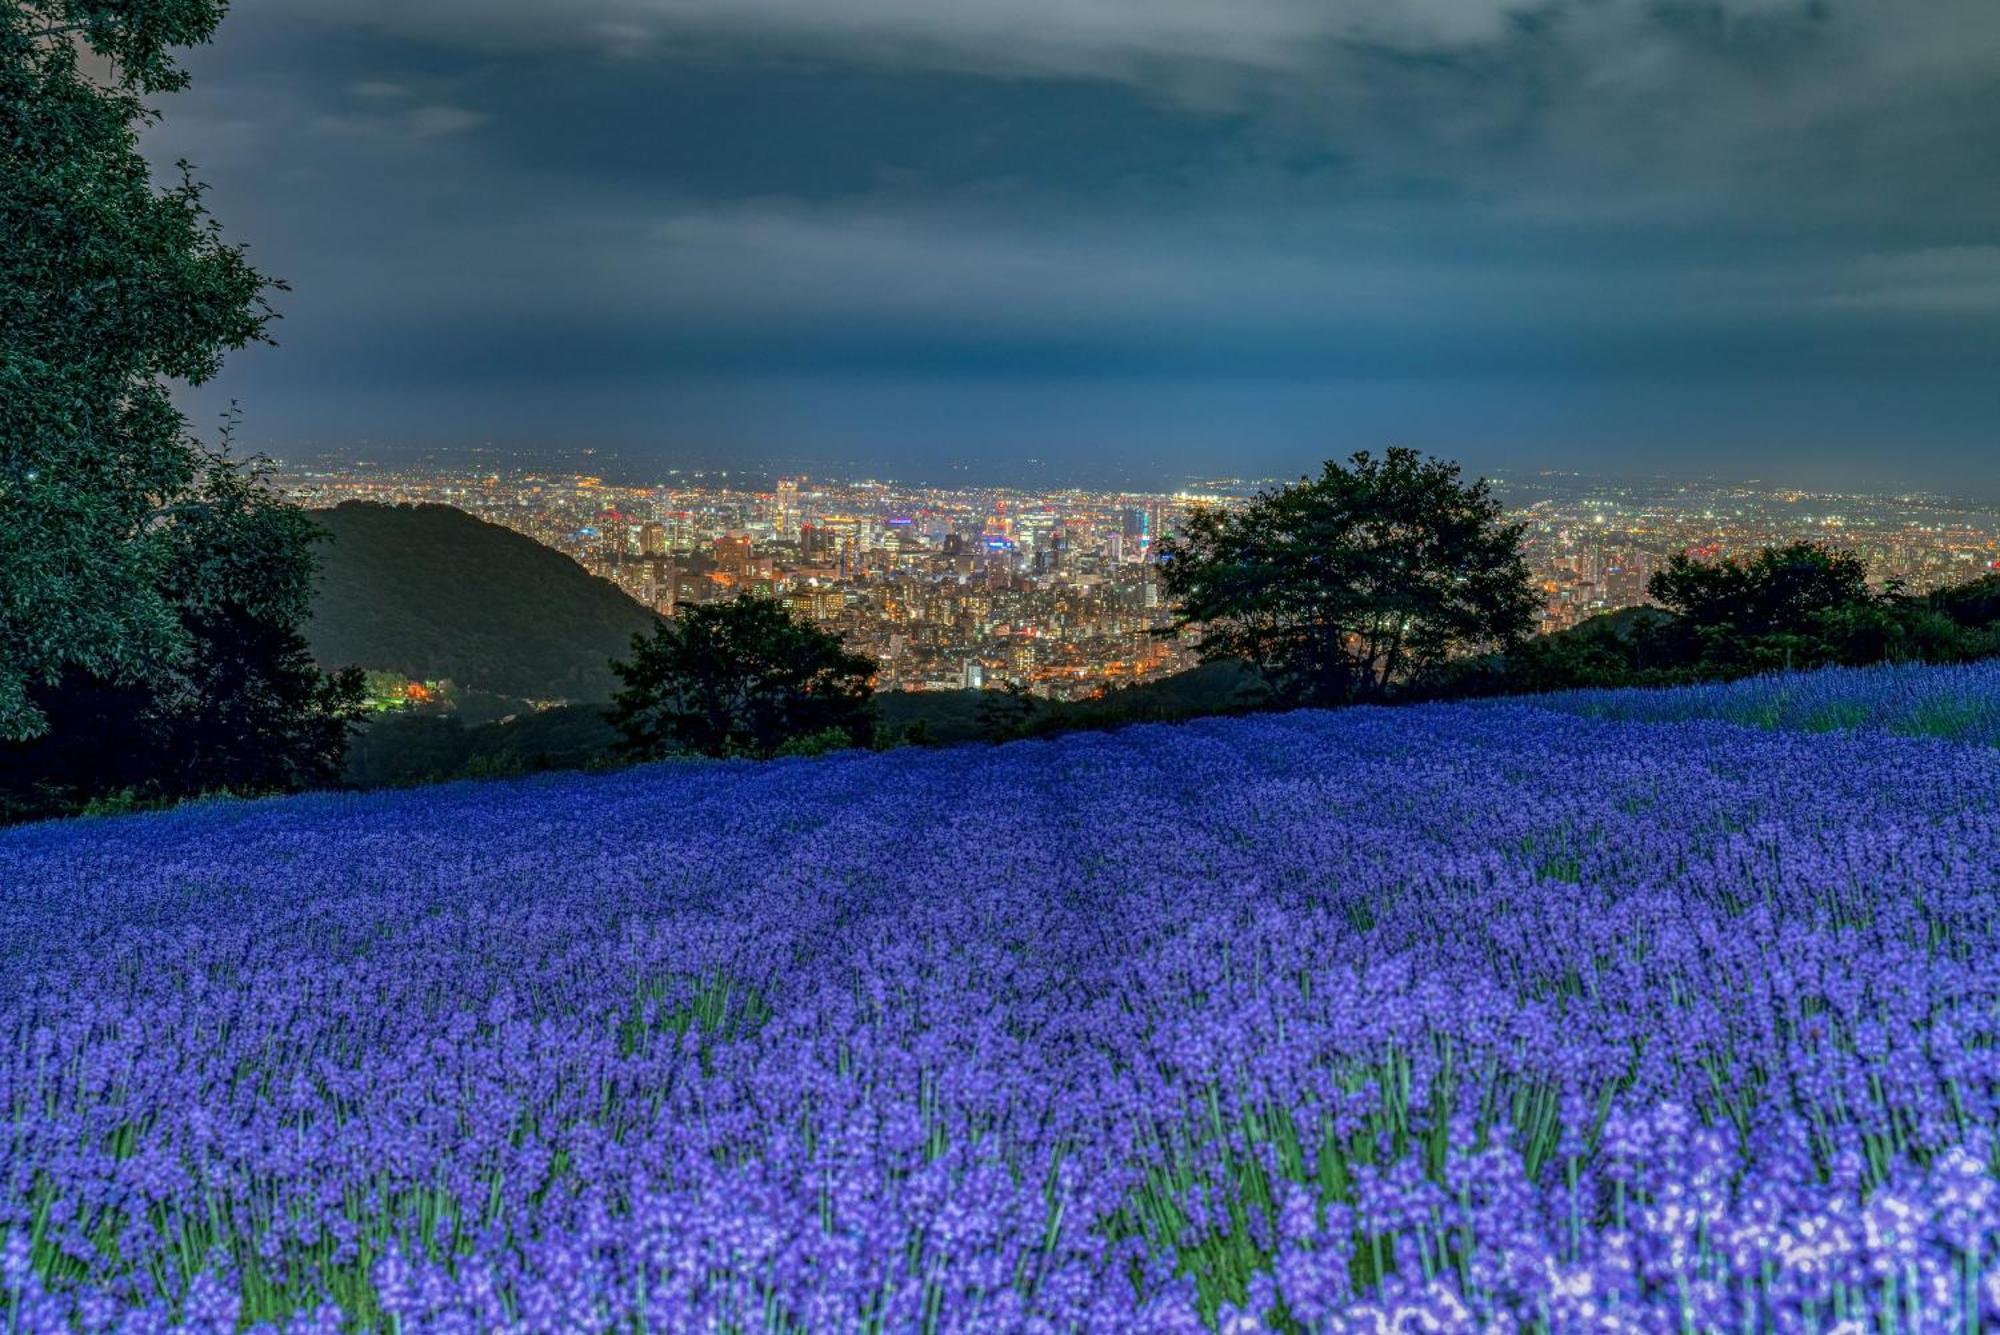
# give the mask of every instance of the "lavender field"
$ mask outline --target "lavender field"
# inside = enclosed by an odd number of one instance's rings
[[[1544,704],[1588,717],[1633,721],[1723,720],[1758,728],[1811,731],[1857,729],[1910,737],[1925,737],[2000,745],[2000,676],[1989,663],[1948,667],[1904,665],[1862,669],[1834,668],[1810,672],[1773,674],[1730,682],[1662,690],[1579,690],[1542,698]]]
[[[2,832],[0,1315],[10,1330],[791,1331],[1976,1331],[2000,1320],[2000,754],[1975,719],[2000,693],[2000,671],[1949,674],[1975,723],[1897,736],[1907,678],[1877,673],[1812,679],[1822,713],[1745,729],[1703,694],[1258,717],[1017,744],[241,804]]]

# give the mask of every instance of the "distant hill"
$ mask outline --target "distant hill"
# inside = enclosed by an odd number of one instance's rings
[[[447,678],[471,690],[520,699],[606,701],[618,686],[608,663],[629,655],[631,636],[652,626],[654,615],[609,582],[591,575],[573,560],[529,538],[444,505],[396,506],[352,501],[313,515],[332,535],[320,548],[322,572],[307,639],[322,664],[394,671],[422,681]]]

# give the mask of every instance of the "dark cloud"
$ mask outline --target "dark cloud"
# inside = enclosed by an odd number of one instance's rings
[[[952,396],[995,429],[1143,453],[1147,430],[1113,430],[1111,405],[1153,423],[1135,384],[1173,401],[1177,458],[1312,449],[1320,411],[1342,403],[1381,438],[1416,433],[1470,455],[1486,440],[1559,453],[1616,443],[1688,457],[1681,429],[1740,459],[1747,448],[1863,467],[1874,450],[1944,481],[1973,465],[2000,333],[2000,12],[1986,0],[1885,1],[1461,0],[1022,0],[1000,5],[938,0],[271,0],[234,14],[149,143],[159,159],[194,158],[230,231],[291,282],[282,352],[250,354],[224,380],[275,438],[473,439],[553,415],[574,438],[672,451],[719,439],[753,452],[757,436],[874,437],[885,458],[984,433],[939,430]],[[772,383],[816,386],[795,422],[757,396]],[[901,419],[886,385],[930,385]],[[1659,385],[1683,384],[1687,411],[1662,411]],[[1264,387],[1268,409],[1244,412],[1243,387]],[[1799,385],[1857,385],[1846,399]]]

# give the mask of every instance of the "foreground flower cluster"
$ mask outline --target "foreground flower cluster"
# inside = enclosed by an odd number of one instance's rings
[[[1876,733],[1757,731],[1715,721],[1635,722],[1512,703],[1217,721],[1029,743],[220,806],[0,833],[0,1320],[16,1330],[916,1331],[1976,1331],[2000,1320],[2000,749]]]

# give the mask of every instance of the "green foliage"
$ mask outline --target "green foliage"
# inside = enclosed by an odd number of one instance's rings
[[[322,674],[298,629],[309,596],[315,531],[301,511],[278,500],[262,484],[258,469],[217,455],[203,458],[197,488],[179,502],[159,533],[162,560],[153,585],[175,617],[184,648],[139,678],[117,682],[74,667],[52,686],[37,685],[29,696],[46,722],[40,735],[0,746],[0,812],[17,818],[120,802],[147,804],[214,792],[246,794],[284,792],[333,783],[340,775],[349,728],[364,706],[360,673]]]
[[[631,662],[613,664],[626,687],[615,696],[611,718],[622,734],[620,751],[636,759],[654,759],[681,751],[714,756],[771,757],[789,743],[837,731],[857,746],[869,744],[874,726],[869,683],[876,667],[869,658],[845,650],[839,637],[799,619],[770,598],[746,597],[721,603],[684,608],[675,620],[658,624],[651,636],[633,636]]]
[[[1780,670],[1903,662],[1953,663],[2000,655],[2000,579],[1987,577],[1919,599],[1868,588],[1858,559],[1808,543],[1764,550],[1748,561],[1701,562],[1678,556],[1652,580],[1650,590],[1664,607],[1629,609],[1588,621],[1571,630],[1524,642],[1504,654],[1451,662],[1426,675],[1416,693],[1433,698],[1547,692],[1581,688],[1669,685],[1724,680]]]
[[[378,707],[401,707],[407,703],[406,692],[409,682],[408,677],[402,673],[377,670],[363,670],[364,689],[370,703]]]
[[[1862,562],[1854,556],[1805,541],[1778,548],[1766,548],[1745,564],[1731,559],[1709,562],[1678,554],[1649,580],[1648,591],[1655,601],[1679,618],[1682,625],[1698,631],[1724,627],[1743,638],[1809,633],[1818,617],[1830,611],[1863,605],[1872,601]]]
[[[344,782],[353,787],[380,787],[462,779],[522,775],[560,769],[603,769],[626,762],[618,747],[620,735],[598,707],[566,706],[537,711],[523,710],[498,721],[476,722],[461,708],[445,714],[417,710],[373,715],[357,732],[349,748]],[[1272,701],[1268,684],[1249,666],[1225,660],[1074,703],[1036,699],[1031,724],[1018,730],[981,732],[979,714],[999,691],[887,692],[873,696],[876,747],[925,746],[1052,735],[1078,729],[1097,729],[1257,709]],[[776,755],[815,755],[854,746],[854,736],[843,728],[795,738],[777,749]]]
[[[849,730],[839,727],[830,727],[817,732],[788,738],[772,753],[776,757],[793,757],[812,758],[850,749],[862,744]]]
[[[399,672],[408,680],[450,680],[467,693],[483,692],[515,701],[608,702],[618,685],[608,662],[624,652],[635,634],[650,630],[658,618],[608,581],[590,575],[572,559],[527,537],[444,505],[394,506],[352,502],[315,515],[331,537],[306,634],[320,662]]]
[[[2000,627],[2000,573],[1995,573],[1934,593],[1924,600],[1925,608],[1963,629],[1990,631]]]
[[[136,138],[154,116],[141,97],[185,84],[172,51],[208,39],[224,9],[219,0],[7,0],[0,4],[0,414],[0,739],[25,740],[50,724],[37,695],[83,676],[112,688],[145,686],[160,667],[192,652],[191,629],[162,573],[176,557],[178,509],[202,489],[206,467],[169,395],[169,382],[199,383],[217,372],[224,352],[265,337],[272,283],[220,237],[185,166],[178,185],[156,191]],[[85,57],[108,64],[110,74],[92,77]]]
[[[1161,544],[1161,580],[1176,604],[1176,630],[1199,626],[1203,658],[1248,660],[1298,703],[1331,704],[1377,699],[1466,649],[1513,645],[1530,630],[1538,603],[1520,550],[1521,528],[1506,524],[1486,482],[1464,483],[1457,466],[1394,447],[1379,460],[1362,451],[1343,465],[1329,460],[1320,476],[1264,495],[1243,510],[1200,510]]]
[[[976,689],[942,691],[894,691],[878,693],[875,697],[879,723],[878,742],[887,743],[910,737],[913,730],[919,730],[912,744],[947,745],[981,740],[980,709],[988,692]]]
[[[1503,653],[1454,659],[1429,671],[1405,693],[1417,699],[1536,693],[1591,687],[1674,684],[1695,679],[1692,672],[1678,662],[1667,632],[1674,619],[1658,608],[1638,607],[1593,618],[1570,630],[1526,640]]]
[[[1199,717],[1245,713],[1271,707],[1280,702],[1269,682],[1256,668],[1236,660],[1218,659],[1189,670],[1152,681],[1112,689],[1096,697],[1067,702],[1041,699],[1014,692],[991,691],[982,693],[980,737],[988,741],[1054,736],[1073,731],[1110,729],[1148,722],[1174,722]]]
[[[474,724],[457,715],[416,713],[377,715],[360,728],[349,748],[344,780],[355,787],[393,786],[479,777],[514,776],[564,769],[591,769],[612,766],[619,735],[596,706],[568,706],[520,713],[498,721]]]
[[[1703,679],[1855,661],[1884,661],[1902,636],[1891,607],[1867,587],[1863,563],[1851,555],[1804,541],[1764,550],[1749,560],[1702,561],[1678,554],[1649,581],[1649,594],[1674,617],[1663,632],[1669,659]]]
[[[335,777],[361,682],[318,672],[296,627],[308,609],[316,528],[269,492],[257,465],[238,461],[202,448],[169,398],[172,382],[200,383],[218,372],[225,352],[265,338],[273,283],[221,238],[184,163],[176,186],[154,188],[137,134],[156,117],[142,99],[186,84],[173,52],[208,39],[224,11],[221,0],[0,0],[0,522],[0,816],[160,802],[207,791],[282,792]]]
[[[1215,659],[1179,673],[1111,690],[1098,698],[1077,702],[1072,708],[1087,712],[1101,708],[1108,712],[1162,719],[1198,715],[1241,713],[1283,704],[1268,678],[1252,665],[1238,660]]]
[[[166,733],[154,782],[167,792],[280,792],[327,784],[339,778],[350,726],[365,704],[360,671],[321,674],[299,627],[308,614],[319,531],[299,508],[278,501],[254,470],[220,457],[209,462],[201,492],[181,507],[177,522],[166,529],[172,552],[163,581],[186,627],[193,650],[153,709]]]
[[[1764,550],[1748,561],[1699,562],[1678,556],[1650,582],[1649,591],[1674,617],[1661,636],[1672,662],[1697,679],[1717,679],[1779,669],[1910,661],[1957,662],[1985,656],[2000,648],[1992,622],[2000,617],[2000,599],[1989,600],[1984,580],[1923,599],[1908,598],[1895,588],[1879,593],[1866,586],[1864,565],[1852,555],[1802,542]]]
[[[656,978],[644,980],[635,990],[632,1003],[619,1022],[616,1036],[621,1057],[650,1053],[658,1043],[694,1046],[705,1072],[709,1069],[716,1046],[754,1037],[773,1014],[762,989],[741,984],[725,975],[718,974],[695,980]]]
[[[1390,1045],[1377,1062],[1344,1062],[1323,1074],[1364,1113],[1347,1125],[1330,1112],[1305,1125],[1282,1104],[1231,1096],[1212,1086],[1204,1111],[1185,1124],[1161,1126],[1148,1140],[1149,1166],[1108,1226],[1113,1239],[1141,1238],[1149,1251],[1174,1257],[1177,1272],[1193,1281],[1198,1314],[1214,1325],[1224,1305],[1241,1308],[1250,1301],[1253,1276],[1269,1272],[1284,1210],[1295,1200],[1311,1209],[1319,1227],[1346,1220],[1351,1283],[1363,1291],[1400,1272],[1421,1283],[1449,1270],[1464,1279],[1474,1260],[1464,1241],[1443,1230],[1403,1245],[1366,1227],[1366,1184],[1390,1164],[1411,1163],[1433,1184],[1444,1185],[1452,1124],[1461,1117],[1475,1144],[1488,1147],[1504,1133],[1532,1177],[1546,1165],[1572,1174],[1584,1156],[1564,1154],[1560,1091],[1539,1079],[1502,1080],[1490,1096],[1469,1110],[1454,1103],[1462,1087],[1463,1058],[1447,1043],[1440,1043],[1441,1066],[1421,1098],[1413,1084],[1413,1055]],[[1596,1144],[1616,1088],[1608,1085],[1583,1102],[1588,1124],[1570,1129],[1585,1148]],[[1264,1328],[1291,1332],[1304,1329],[1281,1302],[1260,1314]]]
[[[1029,734],[1046,710],[1045,704],[1016,683],[1008,683],[1002,689],[983,691],[978,710],[978,726],[980,735],[987,741],[1002,741]]]

